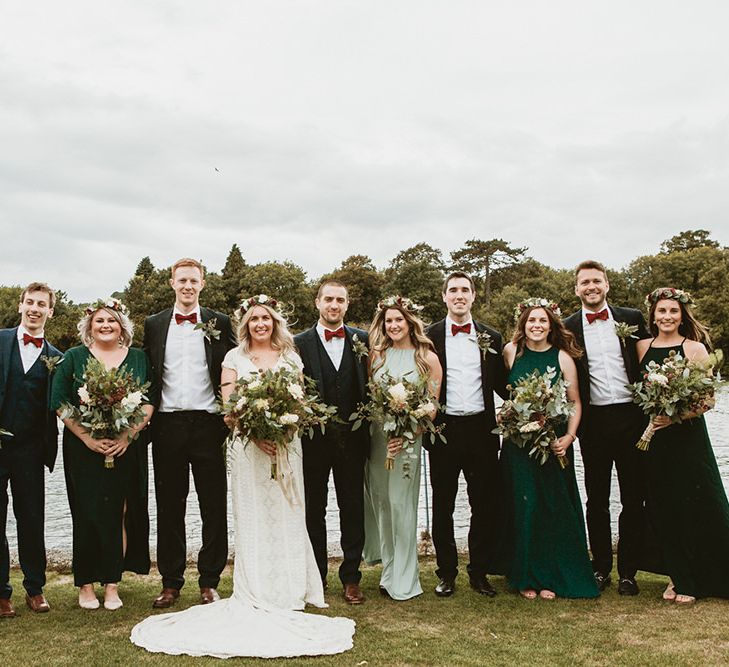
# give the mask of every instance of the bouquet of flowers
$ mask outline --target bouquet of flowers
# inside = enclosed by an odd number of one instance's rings
[[[568,382],[561,378],[555,381],[556,369],[549,366],[543,375],[536,370],[517,381],[513,387],[509,386],[511,393],[510,399],[504,402],[499,413],[499,424],[493,432],[501,435],[521,448],[529,448],[529,455],[544,465],[552,452],[550,445],[557,440],[556,427],[566,422],[574,412],[574,405],[567,397]],[[569,460],[564,456],[558,456],[557,459],[562,468],[566,468]]]
[[[327,423],[336,419],[337,407],[323,404],[317,395],[314,381],[310,378],[303,379],[297,369],[292,367],[283,367],[276,370],[261,371],[257,374],[239,378],[231,395],[222,405],[221,412],[234,418],[234,427],[225,444],[226,449],[238,436],[245,443],[251,440],[270,441],[280,450],[286,450],[288,443],[297,435],[307,433],[311,438],[315,427],[320,427],[323,433]],[[274,460],[271,465],[271,479],[279,479],[278,463]]]
[[[721,350],[717,350],[701,361],[690,361],[673,349],[661,365],[654,361],[648,363],[643,374],[643,379],[629,386],[634,400],[651,419],[656,416],[668,416],[672,423],[678,423],[685,419],[687,415],[706,408],[707,404],[713,397],[716,390],[722,383],[719,371],[724,357]],[[651,421],[636,445],[639,450],[647,451],[655,430]]]
[[[393,377],[387,371],[377,380],[371,380],[368,384],[370,401],[359,405],[357,410],[349,418],[354,422],[352,430],[358,430],[365,419],[370,422],[370,431],[373,431],[375,423],[381,424],[383,431],[391,438],[401,437],[404,441],[403,448],[406,458],[403,464],[403,475],[408,479],[410,472],[410,459],[418,458],[414,451],[414,443],[419,433],[428,433],[433,443],[437,435],[445,443],[445,438],[442,434],[443,425],[435,426],[430,415],[435,410],[439,409],[438,401],[431,395],[429,378],[420,376],[417,380]],[[384,464],[387,470],[393,470],[395,460],[388,455]]]
[[[61,419],[69,418],[86,428],[93,439],[115,439],[143,421],[146,417],[142,404],[147,399],[145,393],[149,386],[149,382],[142,383],[124,368],[107,368],[98,360],[92,357],[88,360],[83,376],[83,385],[78,389],[79,407],[68,404],[61,405]],[[104,462],[106,468],[114,468],[114,456],[106,456]]]

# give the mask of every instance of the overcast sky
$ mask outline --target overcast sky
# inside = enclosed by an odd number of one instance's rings
[[[725,0],[493,1],[481,0],[227,0],[203,2],[0,1],[0,284],[19,284],[42,278],[82,302],[123,287],[143,255],[161,267],[189,254],[219,272],[232,243],[238,243],[247,262],[291,259],[316,278],[352,254],[367,254],[382,268],[401,250],[423,240],[449,253],[469,238],[500,238],[529,247],[529,255],[554,267],[570,267],[589,255],[619,268],[640,254],[655,253],[661,241],[687,228],[707,228],[719,242],[729,246],[729,4]]]

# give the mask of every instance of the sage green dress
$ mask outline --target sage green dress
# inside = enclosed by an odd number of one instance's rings
[[[510,587],[517,590],[551,590],[560,598],[593,598],[599,596],[588,553],[581,501],[576,480],[571,447],[568,451],[569,464],[564,470],[553,455],[543,465],[528,455],[528,451],[505,439],[500,459],[504,485],[504,495],[506,510],[502,549],[502,566]],[[557,370],[556,380],[560,377],[559,350],[553,347],[545,351],[538,352],[525,348],[523,355],[515,360],[508,377],[508,382],[513,383],[536,370],[544,374],[549,366]],[[566,431],[566,424],[556,434],[561,437]]]
[[[401,452],[394,460],[394,467],[391,471],[385,468],[388,438],[379,423],[372,428],[371,453],[365,469],[365,544],[363,554],[367,564],[383,563],[380,584],[394,600],[406,600],[423,593],[419,578],[417,543],[417,511],[419,498],[421,470],[421,438],[416,439],[413,449],[413,458],[408,458],[406,452]],[[385,372],[394,377],[416,380],[418,373],[415,358],[415,351],[389,348],[386,353],[384,364],[375,370],[374,379],[380,379]],[[409,467],[407,474],[403,466]]]
[[[661,566],[653,569],[671,576],[676,593],[698,597],[716,597],[729,598],[729,504],[708,434],[704,417],[700,417],[656,431],[646,453],[648,482],[646,507],[652,530],[658,543],[658,550],[662,560]],[[641,362],[642,371],[651,360],[661,364],[673,349],[684,357],[683,346],[664,348],[650,347]]]
[[[73,526],[72,566],[75,586],[91,583],[115,583],[120,581],[124,570],[145,574],[149,572],[149,538],[147,439],[145,431],[131,444],[123,455],[115,458],[114,468],[105,468],[104,455],[92,451],[66,427],[63,434],[64,470]],[[65,403],[79,406],[78,388],[82,385],[85,368],[91,354],[84,345],[69,349],[54,374],[51,395],[51,408],[56,410]],[[127,369],[143,383],[147,380],[147,360],[143,350],[130,348],[127,356],[120,366]],[[127,534],[127,549],[124,555],[122,540],[122,520],[125,502],[127,507],[124,521]]]

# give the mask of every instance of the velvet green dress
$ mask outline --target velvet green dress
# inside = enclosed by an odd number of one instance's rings
[[[500,564],[510,586],[517,590],[551,590],[560,598],[593,598],[599,596],[588,553],[581,501],[577,485],[572,457],[572,447],[568,451],[569,464],[564,470],[553,455],[542,465],[528,455],[528,451],[505,439],[500,459],[506,508]],[[512,383],[536,370],[543,374],[550,367],[558,369],[556,379],[560,377],[559,350],[553,347],[539,353],[525,347],[523,355],[516,359],[507,380]],[[557,432],[561,437],[566,431],[565,425]]]
[[[66,427],[63,434],[64,470],[73,526],[73,564],[74,582],[76,586],[92,583],[115,583],[120,581],[124,570],[145,574],[149,572],[149,539],[147,437],[145,432],[132,442],[124,454],[115,458],[114,468],[105,468],[103,455],[90,450]],[[69,349],[54,374],[51,395],[51,406],[55,411],[66,402],[78,407],[78,393],[86,366],[91,354],[84,345]],[[147,359],[142,349],[130,348],[127,356],[121,365],[144,383],[147,379]],[[127,549],[124,555],[122,539],[122,519],[126,502],[125,524],[127,535]]]
[[[645,454],[647,458],[647,513],[662,561],[660,568],[651,568],[671,576],[676,593],[697,597],[716,597],[729,598],[729,504],[708,434],[704,417],[700,417],[656,431]],[[641,363],[642,371],[651,360],[661,364],[673,349],[685,356],[682,345],[665,348],[649,347]]]

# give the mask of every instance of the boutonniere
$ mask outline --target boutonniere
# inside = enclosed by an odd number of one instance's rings
[[[221,331],[215,328],[217,322],[217,318],[212,318],[206,322],[199,322],[194,326],[194,330],[202,330],[204,335],[208,342],[212,342],[212,339],[219,340],[221,333]]]
[[[352,344],[353,350],[358,360],[368,357],[369,351],[367,345],[360,339],[356,333],[352,335]]]
[[[476,331],[475,337],[475,341],[481,351],[484,360],[486,360],[486,355],[489,353],[493,354],[497,354],[497,351],[491,347],[492,339],[490,335],[486,332],[480,332]]]
[[[620,322],[616,321],[614,324],[615,332],[623,346],[626,344],[626,338],[632,338],[637,339],[638,337],[634,335],[638,330],[640,328],[636,325],[630,325],[626,322]]]
[[[53,373],[58,365],[62,363],[64,359],[62,356],[53,356],[41,355],[40,359],[42,360],[46,367],[48,371],[49,375]]]

